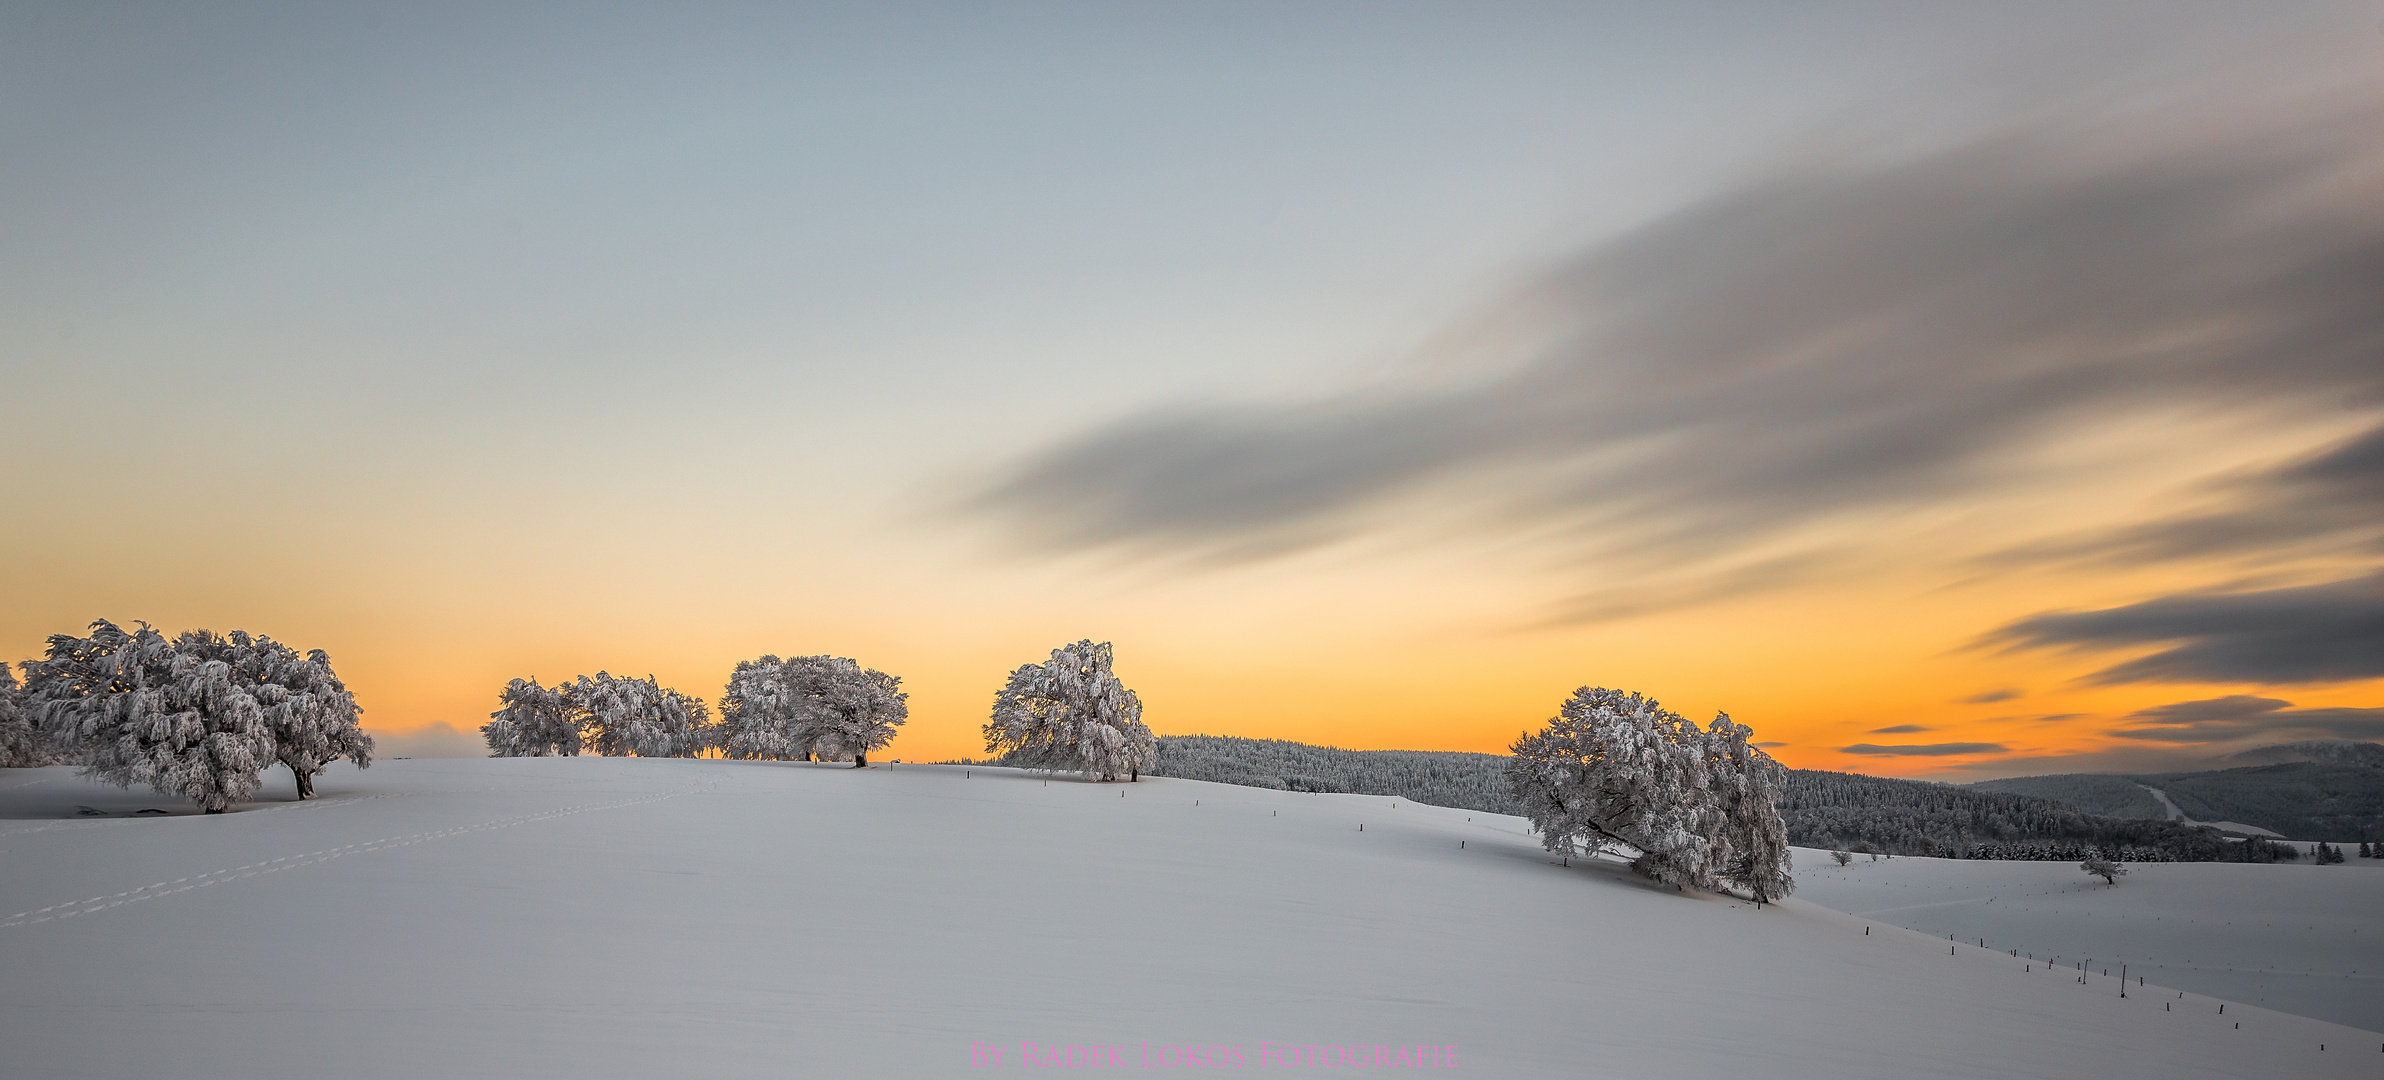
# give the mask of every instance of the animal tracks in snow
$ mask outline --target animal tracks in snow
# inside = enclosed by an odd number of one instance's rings
[[[221,884],[329,861],[349,855],[408,846],[461,835],[492,831],[579,814],[661,801],[692,793],[685,791],[639,797],[615,802],[564,807],[469,825],[374,840],[283,857],[147,885],[125,891],[13,914],[0,921],[0,928],[18,927],[83,915]]]

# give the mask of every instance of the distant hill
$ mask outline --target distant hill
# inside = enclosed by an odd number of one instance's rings
[[[2134,779],[2160,789],[2190,818],[2207,821],[2236,821],[2269,829],[2294,839],[2350,843],[2384,837],[2384,770],[2367,766],[2294,762],[2206,772],[2139,776]]]
[[[2349,843],[2384,838],[2384,744],[2339,741],[2293,743],[2258,748],[2220,760],[2270,762],[2233,768],[2156,774],[2061,774],[1980,781],[1970,789],[2025,795],[2058,801],[2086,813],[2114,818],[2163,819],[2169,813],[2146,788],[2157,788],[2189,818],[2198,821],[2240,822],[2296,839]]]
[[[1789,770],[1781,809],[1793,844],[1894,854],[1989,858],[2078,858],[2088,849],[2120,851],[2135,859],[2211,860],[2226,857],[2236,849],[2212,832],[2161,820],[2129,820],[2088,814],[2067,803],[2032,796],[1935,783],[1810,770]],[[1399,796],[1421,803],[1509,814],[1521,811],[1506,789],[1503,755],[1422,751],[1353,751],[1280,740],[1195,735],[1162,737],[1152,774],[1272,789]]]
[[[2235,754],[2214,763],[2229,766],[2241,766],[2298,762],[2350,765],[2384,768],[2384,743],[2327,740],[2268,745]]]
[[[2034,776],[1982,781],[1967,786],[1975,789],[2031,796],[2061,802],[2090,814],[2114,818],[2162,820],[2169,816],[2167,809],[2140,783],[2122,775],[2085,773]]]

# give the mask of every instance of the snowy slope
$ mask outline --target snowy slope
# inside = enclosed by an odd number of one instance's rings
[[[957,1076],[972,1073],[971,1043],[1000,1044],[1014,1069],[1021,1043],[1119,1046],[1129,1067],[1173,1044],[1240,1047],[1242,1068],[1260,1068],[1262,1044],[1455,1046],[1458,1070],[1499,1077],[2125,1077],[2374,1076],[2384,1035],[2197,998],[2164,1012],[2156,992],[2119,1000],[2112,979],[2089,980],[1874,924],[1801,901],[1768,909],[1648,887],[1612,864],[1556,866],[1516,820],[1361,796],[1316,796],[1168,780],[1097,786],[984,769],[579,758],[391,761],[322,777],[323,800],[216,816],[62,818],[76,803],[120,811],[159,800],[94,790],[60,769],[0,773],[0,1044],[9,1076],[329,1077]]]
[[[1964,861],[1901,857],[1837,867],[1821,852],[1798,849],[1800,898],[1925,933],[2071,962],[2090,959],[2116,973],[2123,962],[2152,983],[2376,1030],[2384,1028],[2384,862],[2354,859],[2338,865],[2134,864],[2115,887],[2082,872],[2075,863]]]

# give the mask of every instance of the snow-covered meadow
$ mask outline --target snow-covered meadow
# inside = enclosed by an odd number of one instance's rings
[[[2114,886],[2084,873],[2072,862],[1993,862],[1901,857],[1836,866],[1823,851],[1797,850],[1801,898],[1909,929],[2069,963],[2092,960],[2095,970],[2127,971],[2176,990],[2316,1017],[2370,1030],[2384,1030],[2384,875],[2377,860],[2352,859],[2343,864],[2133,863]]]
[[[163,797],[88,785],[64,767],[0,772],[0,1041],[11,1076],[956,1076],[979,1071],[973,1052],[1000,1045],[1008,1069],[1024,1047],[1108,1047],[1126,1066],[1182,1063],[1188,1046],[1216,1068],[1282,1069],[1288,1043],[1294,1069],[1349,1067],[1348,1048],[1379,1046],[1394,1065],[1419,1053],[1483,1076],[2120,1077],[2372,1076],[2384,1063],[2384,1035],[2277,1012],[2148,990],[2120,1000],[2114,980],[2049,970],[1988,950],[1856,918],[1801,898],[1772,908],[1651,886],[1612,862],[1556,864],[1515,819],[1364,796],[1311,795],[1162,779],[1102,785],[994,769],[576,757],[378,761],[367,771],[336,765],[301,804],[278,769],[259,802],[213,817]],[[1803,894],[1827,903],[1920,885],[1928,866],[1840,874],[1800,852]],[[2185,896],[2150,867],[2112,893]],[[2249,873],[2329,872],[2384,882],[2363,870],[2247,866]]]

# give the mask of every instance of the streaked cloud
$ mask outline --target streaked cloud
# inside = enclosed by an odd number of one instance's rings
[[[2016,688],[2003,688],[1975,694],[1957,700],[1964,704],[1985,704],[2013,700],[2023,696],[2025,692]]]
[[[2120,738],[2172,744],[2196,744],[2258,739],[2270,741],[2316,738],[2367,740],[2384,737],[2384,708],[2323,708],[2295,709],[2288,700],[2240,694],[2164,705],[2140,711],[2129,718],[2134,724],[2106,732]]]
[[[1933,729],[1926,726],[1911,724],[1903,724],[1886,727],[1872,729],[1867,733],[1876,734],[1905,734],[1925,732]]]
[[[1982,560],[1991,565],[2086,562],[2110,565],[2288,552],[2347,553],[2357,556],[2384,554],[2384,426],[2378,426],[2276,467],[2204,484],[2204,508],[2086,535],[2051,538],[2009,548]]]
[[[2165,648],[2107,667],[2088,677],[2095,684],[2178,682],[2277,684],[2343,682],[2384,676],[2384,572],[2313,585],[2256,591],[2186,593],[2103,610],[2038,614],[1989,633],[1983,642],[2013,649],[2113,650],[2151,645]]]
[[[1928,757],[2009,753],[2007,746],[1996,743],[1954,742],[1949,743],[1900,745],[1858,744],[1842,747],[1841,753],[1872,756],[1915,756]]]
[[[1038,547],[1231,560],[1274,556],[1434,514],[1455,514],[1502,534],[1552,535],[1588,556],[1625,559],[1644,570],[1629,588],[1593,587],[1554,607],[1560,620],[1595,621],[1852,573],[1859,537],[1810,535],[1849,514],[1955,505],[2035,480],[2030,452],[2122,417],[2193,411],[2317,425],[2384,409],[2384,138],[2384,110],[2331,100],[2282,103],[2252,124],[2131,120],[2044,125],[1889,160],[1850,161],[1760,175],[1592,249],[1506,298],[1467,340],[1496,356],[1434,385],[1383,383],[1298,401],[1173,404],[1073,435],[1005,470],[969,503]],[[2223,508],[2003,556],[2054,563],[2149,546],[2182,554],[2331,539],[2356,544],[2378,536],[2377,501],[2344,502],[2375,484],[2382,437],[2374,432],[2236,485]]]

